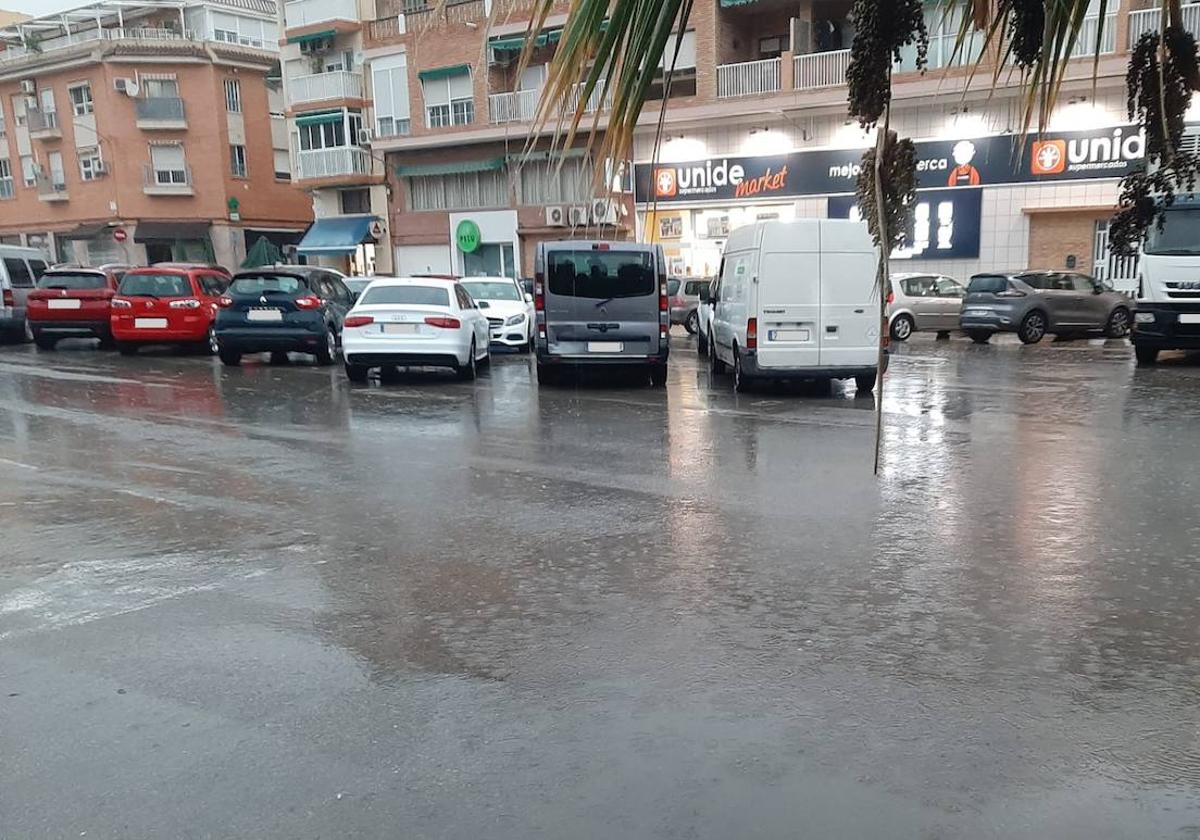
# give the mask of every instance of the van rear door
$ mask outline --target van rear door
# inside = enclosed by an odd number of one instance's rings
[[[854,224],[839,220],[821,220],[821,289],[822,311],[820,366],[824,368],[873,366],[877,364],[880,320],[878,294],[875,287],[878,268],[877,256],[865,224]]]
[[[564,356],[614,356],[645,357],[660,354],[660,272],[654,247],[632,245],[582,242],[546,245],[545,288],[546,337],[549,354]]]
[[[821,300],[820,295],[820,244],[815,224],[779,225],[769,224],[762,229],[760,261],[757,270],[756,304],[750,315],[757,317],[758,365],[763,369],[809,368],[819,365]]]

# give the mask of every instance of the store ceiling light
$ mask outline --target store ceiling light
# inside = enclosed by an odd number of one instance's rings
[[[663,142],[659,151],[658,160],[663,163],[678,163],[705,159],[708,155],[707,144],[698,138],[681,136],[669,138]]]
[[[1087,130],[1115,125],[1123,121],[1120,116],[1084,97],[1071,98],[1066,104],[1061,106],[1052,113],[1048,128],[1055,131],[1070,130]]]
[[[743,143],[742,152],[748,156],[761,156],[785,154],[791,151],[793,144],[787,135],[780,131],[771,131],[768,127],[759,129],[751,129],[747,138]]]

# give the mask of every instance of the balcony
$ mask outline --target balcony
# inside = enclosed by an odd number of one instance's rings
[[[194,194],[194,183],[190,167],[184,166],[180,168],[160,168],[152,164],[146,164],[144,168],[143,193],[150,196],[189,196]]]
[[[26,118],[30,137],[34,139],[52,139],[61,138],[62,134],[56,111],[44,111],[26,107]]]
[[[346,99],[361,99],[363,95],[363,77],[361,73],[345,71],[335,71],[296,77],[288,82],[288,92],[292,105],[304,103]]]
[[[367,151],[357,147],[341,147],[325,149],[301,151],[297,152],[298,175],[299,179],[315,179],[348,176],[362,176],[370,174],[370,159]]]
[[[136,123],[139,128],[148,129],[187,129],[187,124],[184,103],[180,97],[144,97],[135,99],[136,107]]]
[[[850,60],[850,49],[813,53],[793,56],[794,86],[796,90],[809,90],[841,85],[845,83],[845,79]]]
[[[359,19],[355,0],[292,0],[285,3],[285,25],[287,29],[303,27],[319,23],[343,20],[358,23]]]
[[[1129,45],[1131,50],[1140,37],[1147,32],[1158,32],[1160,28],[1160,21],[1161,9],[1155,9],[1133,10],[1129,15]],[[1200,3],[1182,5],[1183,19],[1186,30],[1194,36],[1200,36]]]
[[[489,95],[489,118],[491,123],[498,125],[512,123],[530,122],[535,118],[541,94],[541,90],[523,90]]]
[[[781,88],[781,59],[776,58],[717,66],[717,80],[718,98],[731,98],[769,94],[779,92]]]
[[[1103,17],[1097,16],[1088,16],[1083,19],[1076,43],[1071,53],[1071,58],[1113,54],[1116,48],[1117,14],[1111,13]],[[1098,33],[1101,37],[1099,51],[1097,51],[1097,39]]]
[[[59,180],[51,177],[37,176],[36,181],[39,201],[48,202],[62,202],[68,200],[67,186],[64,180]]]

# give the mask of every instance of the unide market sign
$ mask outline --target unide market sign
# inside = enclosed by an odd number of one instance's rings
[[[1145,155],[1145,138],[1134,125],[1097,130],[980,137],[972,139],[920,141],[916,143],[918,186],[924,189],[1119,177],[1128,173]],[[802,150],[783,155],[752,157],[720,157],[683,163],[635,165],[635,189],[638,203],[664,203],[852,193],[861,164],[862,149],[834,150]]]

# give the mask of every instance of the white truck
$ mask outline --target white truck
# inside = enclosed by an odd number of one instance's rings
[[[1161,230],[1152,224],[1142,248],[1137,281],[1137,302],[1132,335],[1138,365],[1153,365],[1162,350],[1200,351],[1200,197],[1179,197],[1164,214],[1164,223]]]

